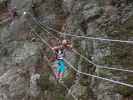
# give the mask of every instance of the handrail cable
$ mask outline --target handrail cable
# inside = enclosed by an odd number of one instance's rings
[[[80,74],[88,76],[99,79],[103,80],[117,84],[129,87],[133,88],[133,85],[131,84],[129,84],[117,81],[111,79],[105,78],[95,75],[94,75],[80,71],[77,69],[65,59],[63,60],[75,71]],[[36,36],[40,38],[40,40],[50,48],[52,48],[50,44],[44,39],[36,33],[34,33]]]
[[[78,38],[82,38],[92,40],[105,41],[111,42],[115,42],[126,43],[133,44],[133,41],[125,40],[119,40],[115,39],[117,40],[113,39],[109,39],[97,37],[86,36],[80,35],[75,35],[68,33],[64,32],[66,33],[60,32],[52,28],[47,25],[48,26],[44,26],[50,30],[53,30],[59,34],[62,35],[70,36]],[[35,21],[36,19],[30,12],[29,14]],[[40,21],[39,23],[41,23]]]
[[[55,32],[56,32],[61,35],[72,36],[72,37],[81,38],[92,40],[104,41],[111,42],[115,42],[126,43],[133,44],[133,41],[126,40],[128,41],[124,40],[121,40],[109,39],[97,37],[86,36],[80,35],[75,35],[73,34],[60,32],[54,29]],[[51,30],[53,30],[53,28],[52,28],[48,26],[44,26],[47,28]]]

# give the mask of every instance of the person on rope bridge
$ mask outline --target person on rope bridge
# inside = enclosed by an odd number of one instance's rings
[[[64,78],[65,66],[64,58],[65,54],[65,49],[69,49],[73,47],[72,46],[71,43],[67,40],[63,39],[65,40],[62,40],[61,45],[53,47],[54,48],[50,48],[55,52],[55,60],[57,60],[58,67],[57,65],[56,70],[56,74],[55,72],[56,79],[59,79],[57,80],[62,81],[63,76]]]

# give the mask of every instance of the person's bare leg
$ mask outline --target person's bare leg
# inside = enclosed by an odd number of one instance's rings
[[[60,73],[60,78],[61,80],[64,76],[64,73]]]
[[[56,72],[56,79],[59,79],[60,77],[60,73],[58,72]]]

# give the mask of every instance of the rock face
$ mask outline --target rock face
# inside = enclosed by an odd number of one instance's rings
[[[2,99],[0,100],[19,100],[17,99],[24,100],[28,100],[29,92],[31,86],[32,88],[32,83],[30,86],[30,77],[33,77],[35,68],[41,58],[41,54],[39,48],[40,48],[36,43],[36,45],[29,42],[23,42],[25,41],[17,42],[19,41],[15,41],[8,44],[3,48],[3,49],[1,53],[5,55],[1,55],[1,61],[0,59],[1,67],[0,65],[1,69],[0,74],[1,74],[0,79],[0,85],[1,89],[0,90],[0,94]],[[38,91],[33,91],[36,92],[40,92]],[[5,54],[3,53],[4,51],[5,53]],[[34,97],[34,94],[33,95]]]
[[[38,43],[34,43],[30,41],[27,40],[30,34],[30,32],[28,28],[28,24],[26,23],[28,19],[23,14],[23,10],[28,10],[32,7],[30,5],[33,3],[26,3],[31,1],[27,0],[29,1],[18,2],[13,0],[11,0],[9,4],[8,2],[8,6],[16,6],[18,11],[18,15],[20,15],[13,21],[8,23],[8,25],[3,25],[0,34],[0,100],[25,100],[36,99],[40,94],[40,89],[37,84],[37,80],[35,78],[33,83],[33,76],[40,73],[38,71],[38,66],[42,65],[41,64],[42,56],[41,52],[42,48],[40,44]],[[19,10],[22,10],[20,13]]]
[[[132,24],[128,21],[130,20],[131,21],[132,20],[133,12],[131,9],[133,7],[133,3],[131,1],[125,0],[102,0],[98,1],[94,0],[83,0],[85,1],[80,0],[74,1],[75,0],[67,1],[67,2],[71,2],[72,6],[69,3],[69,8],[65,8],[70,14],[68,18],[66,19],[65,28],[65,32],[72,33],[72,34],[96,37],[107,38],[117,39],[128,40],[132,40],[132,35],[129,33],[132,33],[132,30],[128,29],[125,28],[128,27]],[[130,50],[127,51],[131,53],[126,52],[127,48],[128,48],[132,49],[131,45],[127,44],[115,43],[111,43],[103,41],[93,41],[89,40],[79,39],[81,41],[77,43],[81,44],[78,48],[80,52],[94,62],[101,65],[106,65],[112,67],[116,67],[120,66],[122,68],[126,68],[123,66],[127,65],[129,67],[125,67],[128,69],[128,68],[132,69],[130,66],[130,60],[127,60],[126,57],[127,56],[131,58],[133,57]],[[108,82],[98,80],[86,79],[84,80],[88,80],[91,85],[89,87],[94,100],[122,100],[124,96],[128,95],[129,96],[133,95],[127,92],[121,92],[124,91],[130,91],[128,88],[124,87],[116,88],[115,85]],[[87,70],[88,68],[88,72],[93,73],[97,73],[97,75],[103,76],[109,78],[120,80],[122,80],[129,83],[133,83],[130,81],[130,73],[126,74],[122,73],[124,74],[126,78],[122,77],[119,77],[123,74],[121,73],[118,74],[116,71],[104,70],[96,68],[96,70],[89,71],[92,69],[92,65],[88,65],[86,68],[84,64],[88,61],[83,60],[82,62],[80,58],[81,64],[78,68],[83,71]],[[91,89],[92,87],[93,86],[96,88]],[[121,55],[127,55],[125,56],[121,57],[123,56]],[[80,67],[84,67],[82,68],[84,69],[80,68]],[[120,29],[123,28],[123,30]]]
[[[111,82],[96,79],[79,74],[74,71],[70,68],[68,68],[64,79],[64,84],[57,84],[53,77],[49,68],[50,65],[44,61],[43,56],[48,56],[52,54],[49,49],[41,43],[39,39],[33,38],[35,37],[31,31],[31,27],[40,34],[44,38],[49,41],[51,45],[57,44],[54,36],[56,36],[60,38],[64,37],[63,35],[61,36],[56,32],[50,31],[50,33],[44,32],[34,21],[30,15],[31,14],[39,21],[45,26],[49,26],[59,31],[71,34],[95,37],[115,39],[128,40],[133,40],[133,27],[133,4],[132,0],[19,0],[1,0],[0,3],[1,14],[0,19],[3,18],[3,11],[8,8],[12,7],[16,7],[18,15],[14,20],[0,25],[0,100],[69,100],[74,100],[72,99],[81,100],[132,100],[133,90],[132,88],[125,87],[110,83]],[[131,44],[110,42],[69,37],[66,36],[65,37],[73,41],[74,48],[84,56],[85,56],[90,60],[100,65],[105,65],[111,67],[127,69],[132,69],[133,64],[132,59],[133,59],[132,46]],[[110,70],[100,69],[86,61],[86,60],[73,52],[67,51],[66,54],[66,59],[72,63],[78,70],[88,73],[128,83],[133,84],[132,78],[132,74],[128,73],[124,73]],[[24,15],[24,11],[29,12]],[[55,34],[53,36],[49,33]],[[52,39],[54,39],[52,44]]]

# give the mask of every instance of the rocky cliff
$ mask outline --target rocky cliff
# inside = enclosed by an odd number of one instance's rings
[[[133,100],[133,89],[125,86],[114,84],[110,82],[83,75],[78,73],[71,69],[71,67],[67,65],[68,66],[64,80],[64,84],[59,84],[55,81],[50,67],[53,66],[47,62],[45,56],[50,56],[52,55],[49,48],[41,42],[39,38],[36,38],[35,34],[33,34],[33,30],[40,34],[43,38],[47,40],[50,45],[57,45],[58,41],[55,37],[61,39],[64,37],[71,40],[75,49],[90,60],[98,65],[132,70],[133,62],[132,64],[133,54],[133,45],[129,43],[114,42],[94,40],[79,38],[72,37],[68,36],[60,35],[56,32],[50,30],[48,34],[43,27],[42,29],[34,20],[34,18],[39,22],[46,27],[48,26],[61,32],[68,34],[87,36],[121,40],[126,40],[133,41],[133,0],[18,0],[1,0],[0,3],[0,58],[0,100],[69,100]],[[80,71],[95,75],[131,84],[133,84],[132,73],[123,72],[98,68],[87,61],[87,60],[71,51],[66,51],[66,59],[76,68]],[[17,16],[14,20],[10,20],[9,8],[10,9],[16,6]]]

